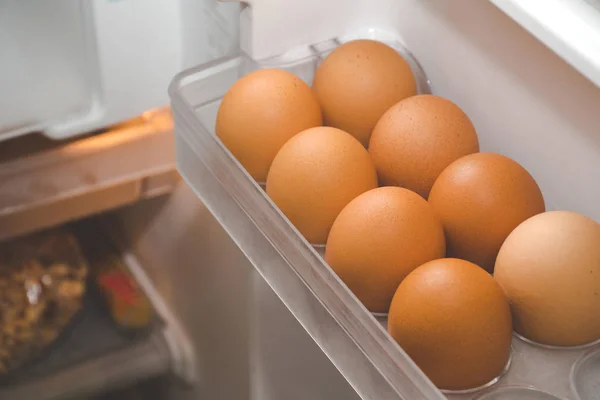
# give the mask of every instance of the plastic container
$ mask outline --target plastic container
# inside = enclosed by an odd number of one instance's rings
[[[0,334],[0,382],[9,382],[14,380],[14,375],[50,352],[60,340],[67,336],[81,315],[88,292],[89,265],[76,238],[65,230],[56,229],[0,243],[0,318],[2,330]]]
[[[589,351],[600,351],[600,346],[584,349],[548,349],[514,338],[511,364],[506,372],[498,381],[477,390],[458,393],[441,393],[385,331],[386,320],[370,314],[324,262],[318,251],[309,245],[269,199],[261,188],[245,171],[214,134],[215,120],[221,97],[240,76],[256,68],[277,67],[293,72],[310,84],[316,67],[323,56],[342,41],[333,40],[321,44],[297,49],[281,56],[258,64],[241,54],[182,72],[174,80],[169,89],[175,121],[177,167],[181,174],[275,292],[357,392],[363,399],[442,399],[446,396],[451,399],[474,399],[480,397],[494,399],[544,399],[549,393],[559,398],[574,398],[578,381],[571,372],[578,359]],[[420,92],[427,91],[429,86],[416,61],[412,59],[398,40],[382,39],[408,58],[420,82]],[[600,375],[599,371],[590,372],[588,368],[597,368],[599,362],[577,363],[588,374]]]

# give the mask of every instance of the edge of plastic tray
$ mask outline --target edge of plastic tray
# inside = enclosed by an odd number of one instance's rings
[[[364,398],[444,399],[439,391],[339,279],[271,201],[259,186],[220,143],[195,116],[192,105],[187,102],[180,91],[186,80],[202,72],[204,79],[209,76],[209,70],[243,56],[240,53],[181,72],[175,77],[169,87],[176,123],[176,150],[178,167],[183,177],[218,220],[262,276],[351,385]],[[203,165],[208,173],[199,179],[189,176],[181,163],[186,151],[192,151],[194,159]],[[212,180],[211,194],[199,187],[207,184],[206,179]],[[223,214],[223,201],[234,207]],[[268,250],[268,257],[255,251],[257,247]],[[182,135],[182,128],[196,134]],[[224,199],[225,194],[231,198]]]

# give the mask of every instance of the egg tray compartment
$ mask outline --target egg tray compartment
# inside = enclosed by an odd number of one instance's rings
[[[362,398],[446,399],[387,333],[386,327],[367,311],[318,254],[323,252],[323,246],[312,247],[298,232],[214,134],[217,113],[222,96],[242,75],[260,68],[280,68],[294,73],[310,85],[319,61],[338,45],[354,37],[298,48],[259,64],[242,53],[187,70],[175,77],[169,88],[175,122],[175,140],[177,167],[181,175],[232,238],[260,274]],[[487,389],[461,394],[445,394],[451,399],[474,399],[494,393],[497,399],[541,399],[545,397],[521,397],[523,393],[540,396],[531,387],[554,394],[560,399],[577,400],[571,385],[570,375],[575,362],[588,350],[552,350],[534,346],[516,337],[513,342],[512,364],[501,380]],[[415,75],[419,93],[430,93],[430,85],[418,63],[397,38],[372,34],[369,38],[379,40],[394,48],[407,59]],[[596,370],[587,373],[600,380],[599,362],[595,362]],[[599,397],[582,397],[581,400],[595,400]],[[600,352],[600,345],[592,348]],[[514,390],[506,395],[505,390]]]
[[[595,378],[596,385],[600,384],[600,364],[582,364],[586,356],[593,354],[600,356],[600,345],[597,341],[595,344],[576,348],[552,348],[530,343],[517,335],[513,335],[511,364],[508,370],[498,383],[488,390],[480,393],[458,396],[449,396],[450,399],[513,399],[517,400],[540,399],[587,400],[600,400],[600,391],[592,392],[591,387]],[[519,393],[515,387],[530,388]],[[544,396],[532,389],[549,394]],[[497,392],[495,396],[490,395]]]
[[[494,383],[462,392],[445,392],[449,400],[580,400],[600,400],[600,340],[588,345],[569,348],[562,348],[539,345],[524,339],[515,333],[513,336],[511,357],[507,368]],[[382,326],[387,329],[387,316],[377,315],[376,317]]]

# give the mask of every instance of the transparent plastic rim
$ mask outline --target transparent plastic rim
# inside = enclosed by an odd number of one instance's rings
[[[453,394],[451,395],[460,394],[469,394],[484,390],[490,388],[501,380],[511,367],[514,350],[512,346],[511,347],[509,357],[506,364],[500,374],[488,382],[480,386],[472,388],[459,390],[440,389],[441,392],[445,394]]]
[[[387,44],[396,50],[408,63],[415,77],[418,94],[432,94],[431,82],[427,77],[421,65],[416,58],[403,42],[394,34],[381,30],[375,30],[373,29],[368,31],[366,35],[348,35],[340,37],[334,37],[328,40],[310,45],[305,47],[301,46],[281,55],[270,58],[255,61],[254,68],[285,68],[311,58],[316,54],[321,54],[318,57],[318,64],[330,52],[340,45],[352,40],[361,39],[369,39],[378,41]]]
[[[389,313],[372,312],[371,314],[376,318],[379,319],[383,318],[387,318],[389,317]]]
[[[595,349],[583,354],[573,365],[571,369],[570,378],[570,383],[571,389],[575,396],[575,400],[586,400],[582,396],[580,392],[579,387],[576,383],[576,379],[581,369],[586,363],[586,362],[595,357],[596,357],[600,360],[600,347],[599,349]]]
[[[582,350],[590,348],[600,344],[600,339],[594,341],[586,344],[575,346],[558,346],[543,344],[532,340],[527,338],[513,330],[513,335],[524,342],[536,347],[552,350],[561,350],[565,351],[574,350]]]
[[[525,386],[515,385],[513,386],[505,386],[497,389],[493,391],[484,393],[474,398],[473,400],[485,400],[491,396],[496,396],[501,395],[505,392],[511,392],[515,391],[524,392],[528,392],[545,395],[548,399],[559,400],[567,400],[536,388],[532,386]]]

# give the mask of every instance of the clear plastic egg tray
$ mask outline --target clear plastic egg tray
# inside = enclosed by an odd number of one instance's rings
[[[371,315],[325,263],[320,255],[324,248],[312,248],[268,198],[259,183],[255,182],[214,135],[216,115],[222,97],[233,83],[244,74],[259,68],[281,68],[294,73],[310,84],[316,68],[323,57],[345,40],[335,40],[304,47],[258,64],[242,53],[182,72],[174,80],[169,88],[176,125],[176,152],[178,169],[186,181],[215,216],[262,276],[360,396],[365,399],[497,399],[526,400],[531,399],[600,400],[600,344],[568,349],[553,349],[532,344],[514,335],[511,359],[504,373],[484,387],[458,393],[440,392],[386,332],[386,317]],[[408,60],[417,79],[419,93],[429,93],[430,86],[422,69],[400,41],[392,37],[375,37],[394,48]]]

